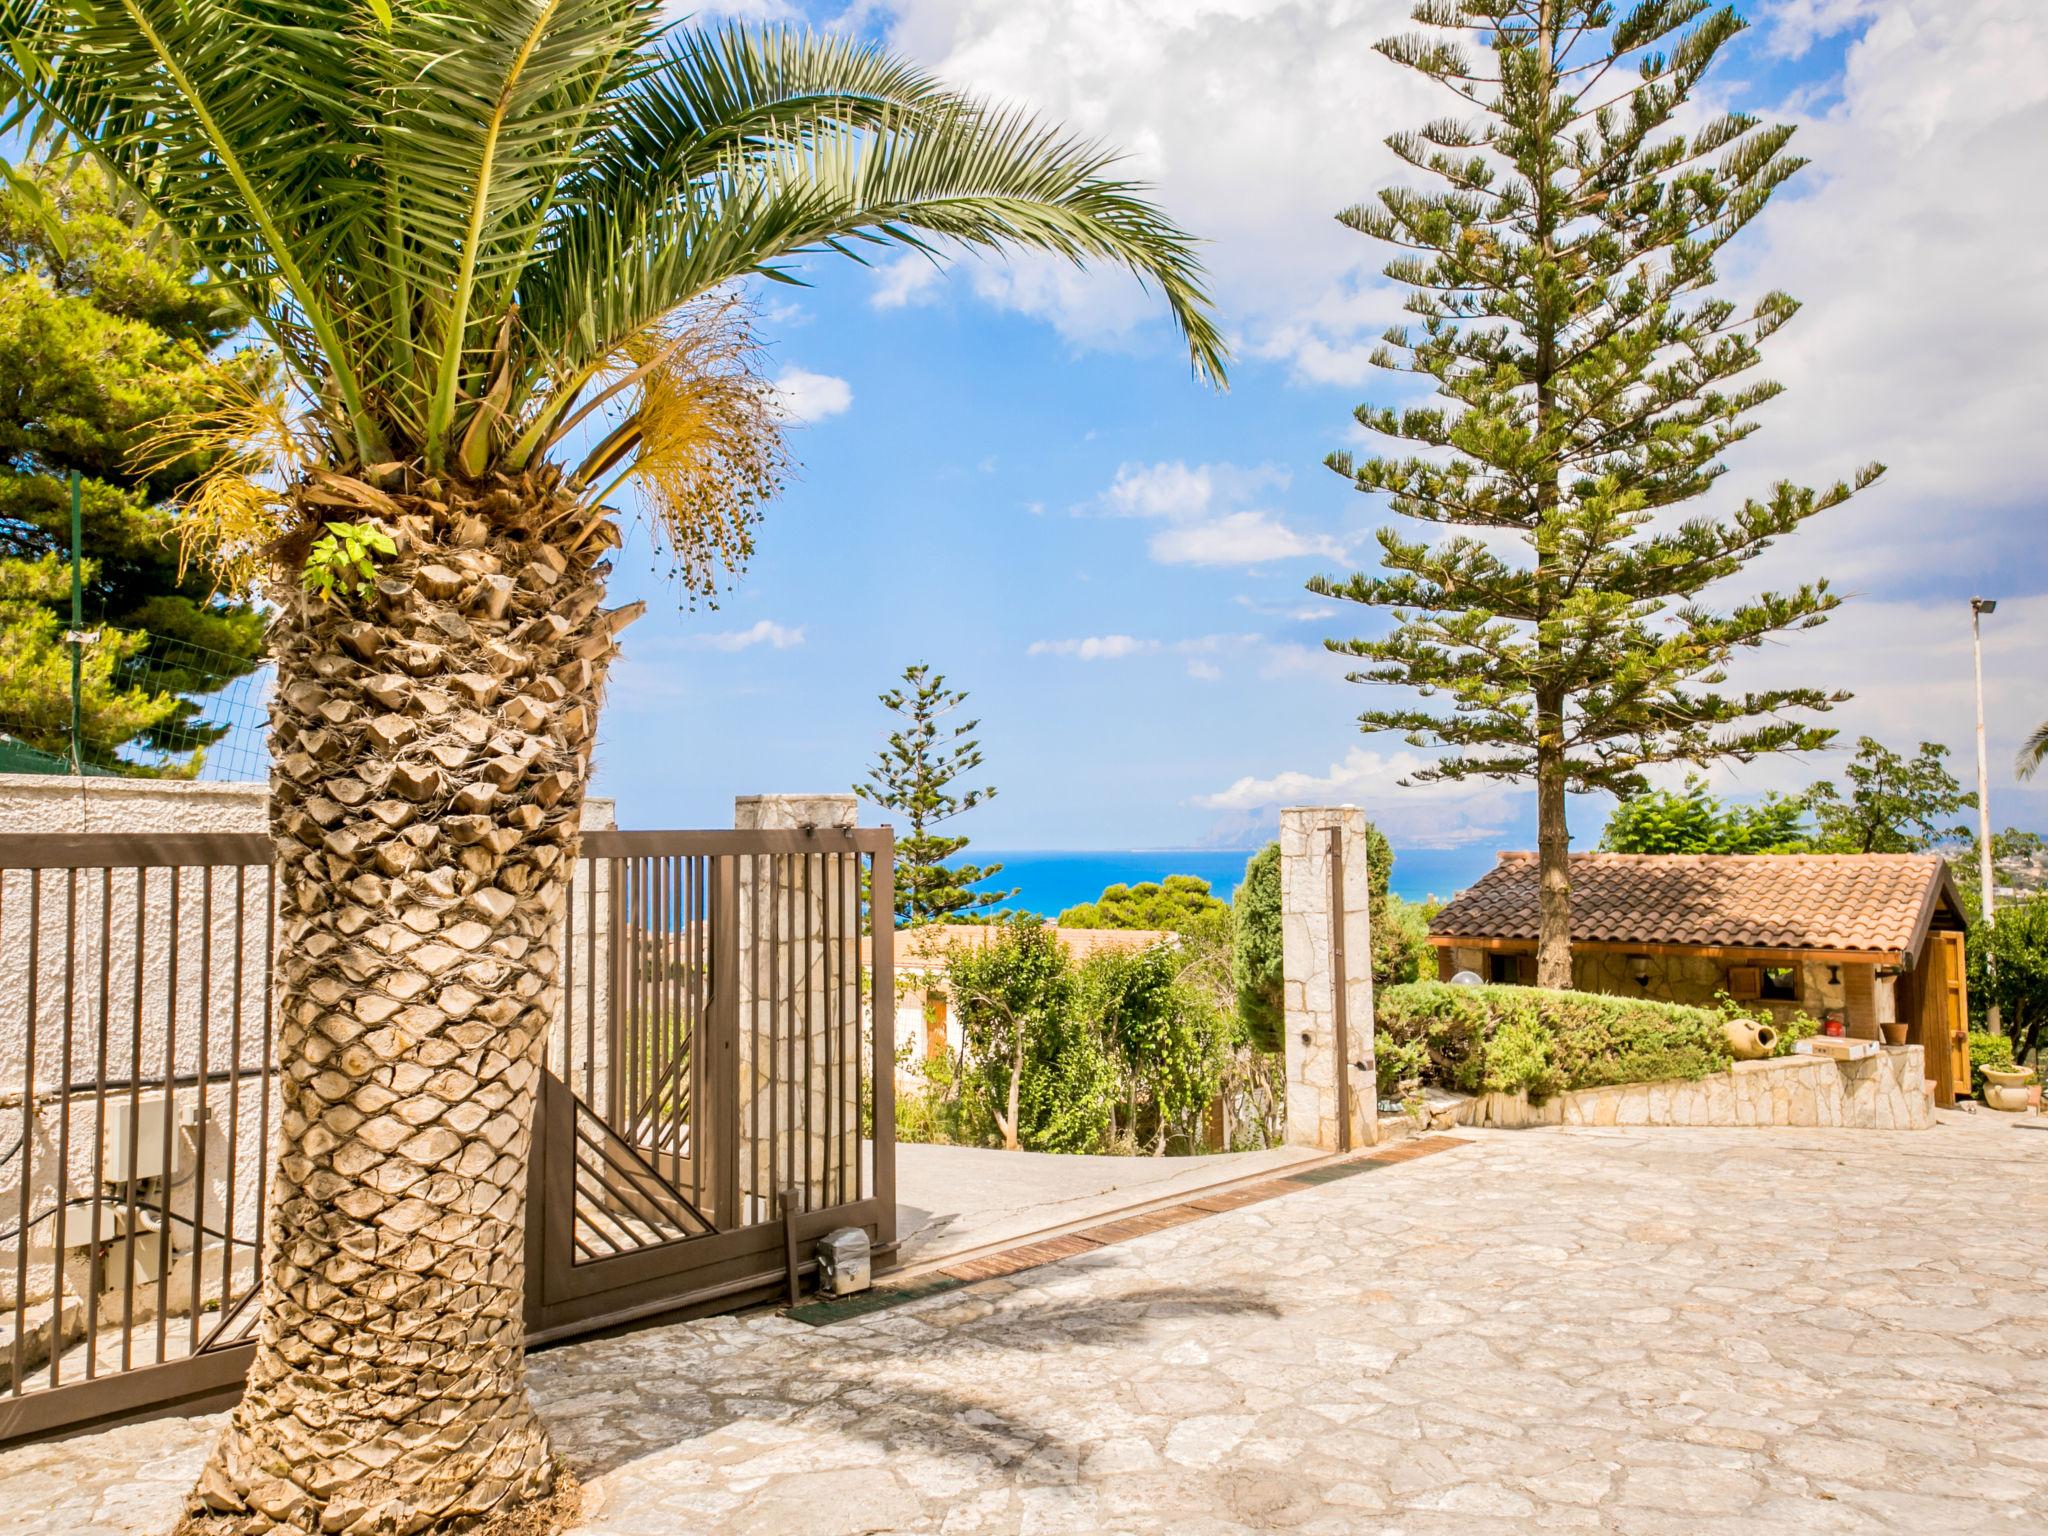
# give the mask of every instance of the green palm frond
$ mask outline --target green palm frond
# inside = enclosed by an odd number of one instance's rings
[[[2017,756],[2015,767],[2016,776],[2023,780],[2030,779],[2048,757],[2048,721],[2043,721],[2023,743]]]
[[[1221,382],[1226,350],[1210,313],[1193,242],[1112,169],[1108,152],[946,89],[924,71],[868,43],[785,30],[667,28],[650,0],[75,0],[0,0],[0,121],[45,147],[76,147],[99,158],[250,311],[322,417],[322,435],[363,466],[408,459],[474,474],[494,462],[516,468],[553,449],[595,402],[645,399],[646,390],[621,386],[690,307],[748,277],[794,280],[793,260],[822,250],[856,256],[878,244],[1041,250],[1075,262],[1120,265],[1163,293],[1198,375]],[[626,432],[673,479],[667,446]]]

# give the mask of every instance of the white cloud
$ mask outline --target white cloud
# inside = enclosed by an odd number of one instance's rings
[[[1801,56],[1819,40],[1834,36],[1871,16],[1877,8],[1876,0],[1777,0],[1776,5],[1762,17],[1769,49],[1776,57],[1793,58]]]
[[[1428,758],[1409,750],[1386,755],[1356,746],[1324,773],[1287,769],[1268,777],[1244,776],[1219,792],[1195,798],[1195,805],[1245,816],[1287,806],[1347,804],[1363,806],[1382,829],[1403,846],[1434,848],[1455,847],[1496,838],[1514,818],[1517,797],[1512,788],[1483,781],[1402,785],[1401,781],[1427,766]]]
[[[1284,490],[1291,482],[1291,474],[1282,466],[1271,464],[1245,467],[1226,462],[1191,465],[1178,460],[1148,464],[1128,462],[1119,466],[1111,484],[1098,499],[1102,508],[1114,515],[1182,519],[1198,517],[1219,506],[1239,505],[1270,490]]]
[[[1343,615],[1343,605],[1333,601],[1312,598],[1285,602],[1277,602],[1239,593],[1234,599],[1237,604],[1260,616],[1298,623],[1317,623],[1329,626]]]
[[[1033,656],[1048,655],[1088,661],[1120,659],[1156,651],[1160,648],[1158,641],[1138,639],[1125,633],[1068,639],[1035,641],[1030,644],[1026,653]]]
[[[804,424],[812,424],[843,413],[850,408],[853,398],[852,386],[844,379],[791,366],[782,371],[773,381],[778,407],[789,420]]]
[[[1852,15],[1872,18],[1848,51],[1838,102],[1818,116],[1789,115],[1799,126],[1793,147],[1813,160],[1727,254],[1728,291],[1744,295],[1780,287],[1806,302],[1798,317],[1767,344],[1763,373],[1784,383],[1787,393],[1759,414],[1764,430],[1733,456],[1728,486],[1752,492],[1775,476],[1825,482],[1873,458],[1892,465],[1883,482],[1773,554],[1774,570],[1825,571],[1846,588],[1924,591],[1928,579],[1968,580],[1970,573],[2043,569],[2037,532],[2048,468],[2039,368],[2048,340],[2048,207],[2010,191],[2037,180],[2038,146],[2048,142],[2048,32],[2038,0],[1889,0],[1884,6],[1796,5],[1790,20],[1813,32],[1837,30]]]
[[[1100,636],[1034,641],[1026,650],[1031,656],[1054,656],[1085,661],[1114,660],[1165,653],[1189,658],[1187,673],[1201,681],[1220,679],[1222,672],[1205,657],[1249,653],[1261,645],[1262,637],[1256,634],[1212,634],[1172,641],[1134,637],[1125,633]]]
[[[1730,679],[1735,687],[1824,684],[1849,690],[1855,697],[1817,720],[1838,730],[1838,749],[1807,757],[1771,757],[1748,764],[1717,764],[1708,777],[1724,792],[1749,794],[1771,789],[1795,791],[1822,777],[1837,777],[1860,736],[1870,735],[1896,750],[1909,750],[1922,739],[1949,745],[1951,769],[1967,788],[1975,788],[1974,695],[1968,603],[1962,599],[1939,601],[1852,599],[1820,630],[1739,660]],[[2048,783],[2018,784],[2011,767],[2021,741],[2048,713],[2048,693],[2040,685],[2042,657],[2048,653],[2048,595],[2001,599],[1996,613],[1984,620],[1984,669],[1989,770],[1993,815],[2000,824],[2039,825],[2048,814]]]
[[[696,648],[736,653],[762,644],[777,650],[785,650],[800,646],[805,642],[805,629],[801,626],[785,626],[764,618],[747,629],[701,634],[689,637],[687,643]]]
[[[1148,552],[1161,564],[1252,566],[1275,560],[1309,555],[1344,558],[1343,543],[1325,535],[1297,531],[1270,509],[1247,505],[1269,491],[1286,489],[1292,477],[1277,465],[1241,466],[1226,462],[1191,464],[1176,460],[1123,464],[1093,505],[1110,515],[1159,520],[1169,524],[1148,539]]]
[[[1859,28],[1836,89],[1799,86],[1764,117],[1797,122],[1796,150],[1813,159],[1723,256],[1724,293],[1741,302],[1778,287],[1806,301],[1805,311],[1767,345],[1762,373],[1789,386],[1758,418],[1765,430],[1733,454],[1721,506],[1781,475],[1826,481],[1873,457],[1893,464],[1884,484],[1791,540],[1780,569],[1819,570],[1865,590],[2022,562],[2041,572],[2034,536],[2048,470],[2037,363],[2048,347],[2048,203],[2025,196],[2048,133],[2048,37],[2040,0],[1781,0],[1760,14],[1766,51],[1796,57],[1821,39]],[[1382,328],[1401,319],[1398,292],[1378,272],[1390,249],[1338,226],[1333,215],[1386,185],[1417,180],[1378,141],[1448,110],[1441,89],[1373,52],[1376,39],[1409,29],[1410,0],[893,0],[892,40],[950,81],[1023,105],[1127,152],[1119,173],[1152,183],[1162,207],[1204,241],[1216,296],[1244,354],[1282,360],[1303,380],[1350,387],[1368,379],[1367,351]],[[1073,339],[1122,346],[1137,326],[1158,334],[1159,305],[1118,272],[1079,273],[1036,259],[974,265],[976,288],[1000,303],[1048,317]],[[1734,51],[1708,80],[1710,92],[1742,89],[1743,54]],[[1970,536],[1926,539],[1927,528],[1952,521]]]
[[[1250,510],[1226,514],[1206,521],[1167,528],[1153,535],[1148,544],[1149,553],[1160,563],[1230,566],[1249,566],[1285,558],[1312,555],[1341,559],[1346,555],[1343,544],[1331,537],[1299,533],[1266,512]]]
[[[869,296],[870,306],[882,310],[891,310],[927,303],[936,298],[942,286],[946,268],[941,260],[912,249],[876,265],[876,280]]]
[[[1201,238],[1218,305],[1247,351],[1290,358],[1309,371],[1358,375],[1363,356],[1346,352],[1399,314],[1377,272],[1386,254],[1333,220],[1394,170],[1362,168],[1360,145],[1442,113],[1438,88],[1386,62],[1372,50],[1377,38],[1407,29],[1411,0],[894,0],[892,40],[952,83],[1034,108],[1052,120],[1124,152],[1116,172],[1150,184],[1166,212]],[[1140,331],[1157,332],[1163,306],[1125,274],[1105,268],[1085,272],[1034,254],[1007,262],[975,261],[970,269],[976,293],[997,304],[1046,318],[1071,340],[1121,346]]]

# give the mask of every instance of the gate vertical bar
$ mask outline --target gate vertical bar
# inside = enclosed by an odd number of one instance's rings
[[[53,1217],[51,1346],[48,1377],[51,1388],[59,1385],[63,1350],[62,1316],[64,1312],[66,1233],[70,1188],[71,1093],[73,1046],[76,1018],[77,918],[78,869],[66,869],[64,984],[58,1089],[59,1132],[54,1190],[56,1201]],[[30,1234],[23,1230],[18,1239],[26,1246]]]
[[[893,837],[888,846],[874,854],[870,888],[872,946],[874,1153],[874,1193],[880,1207],[878,1219],[878,1247],[893,1250],[897,1239],[896,1224],[893,941],[894,927]]]
[[[101,1177],[93,1180],[90,1219],[95,1248],[101,1243],[106,1135],[106,1071],[109,1046],[108,1016],[111,984],[112,886],[112,867],[101,868],[101,928],[99,954],[94,1094],[95,1100],[94,1160]],[[97,1376],[98,1300],[103,1276],[96,1273],[87,1296],[85,1377],[89,1380]]]
[[[712,1048],[706,1065],[714,1088],[704,1150],[711,1165],[707,1181],[714,1192],[714,1224],[723,1231],[744,1225],[739,1206],[739,1002],[740,998],[739,855],[713,857],[713,949],[710,1021]]]
[[[26,1326],[29,1239],[36,1114],[35,1075],[40,949],[40,869],[28,871],[28,960],[25,1010],[20,1193],[18,1217],[14,1331],[10,1391],[18,1397],[23,1390]]]

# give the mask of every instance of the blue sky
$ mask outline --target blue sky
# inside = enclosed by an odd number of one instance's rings
[[[812,287],[760,295],[767,364],[809,422],[791,437],[803,470],[767,518],[754,564],[716,612],[681,612],[643,538],[620,558],[621,589],[651,601],[615,674],[600,739],[597,792],[617,796],[625,825],[726,825],[735,793],[840,789],[859,776],[886,726],[875,697],[909,661],[927,660],[972,694],[997,798],[960,825],[984,848],[1244,847],[1265,833],[1281,803],[1362,802],[1403,846],[1472,850],[1531,844],[1534,810],[1519,786],[1399,787],[1414,750],[1355,729],[1372,689],[1346,684],[1322,637],[1376,631],[1379,616],[1308,599],[1304,579],[1369,563],[1382,510],[1320,466],[1331,448],[1360,445],[1351,407],[1391,393],[1362,360],[1398,301],[1376,272],[1385,254],[1330,218],[1397,174],[1380,138],[1441,108],[1369,47],[1406,9],[1376,0],[905,0],[807,17],[880,35],[961,85],[1019,102],[1130,149],[1129,167],[1209,249],[1219,307],[1239,353],[1227,395],[1194,383],[1154,300],[1114,274],[1073,275],[1044,262],[811,261]],[[1981,589],[2003,603],[1986,637],[1997,819],[2048,826],[2048,791],[2016,789],[2008,766],[2020,735],[2048,711],[2048,561],[2040,547],[2048,234],[2038,207],[2014,207],[2048,127],[2048,47],[2032,0],[1799,0],[1763,7],[1716,85],[1719,101],[1796,119],[1812,166],[1722,265],[1732,297],[1786,287],[1807,309],[1767,350],[1768,372],[1789,385],[1725,483],[1732,497],[1782,476],[1828,480],[1876,457],[1894,466],[1879,487],[1768,556],[1763,578],[1781,584],[1826,572],[1852,599],[1830,626],[1761,656],[1739,677],[1820,679],[1857,692],[1832,723],[1890,741],[1945,740],[1971,772],[1967,596]],[[1721,787],[1749,795],[1839,772],[1840,754],[1720,772]],[[1574,806],[1575,840],[1591,845],[1606,807]],[[775,0],[751,0],[734,14],[801,15]]]

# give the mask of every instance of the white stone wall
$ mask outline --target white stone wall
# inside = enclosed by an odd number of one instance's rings
[[[1920,1046],[1887,1047],[1860,1061],[1840,1062],[1828,1057],[1796,1055],[1734,1064],[1730,1070],[1696,1080],[1621,1085],[1564,1093],[1538,1107],[1540,1120],[1574,1126],[1679,1126],[1832,1127],[1889,1130],[1926,1129],[1934,1124],[1934,1100],[1927,1085]]]
[[[1280,824],[1287,1112],[1287,1142],[1332,1151],[1341,1148],[1339,1073],[1350,1082],[1350,1145],[1370,1146],[1378,1136],[1366,815],[1356,807],[1284,808]],[[1343,980],[1349,1059],[1339,1062],[1336,1047],[1336,985],[1334,937],[1341,932],[1345,957]],[[1333,912],[1330,848],[1332,831],[1338,835],[1342,872],[1341,903]]]

